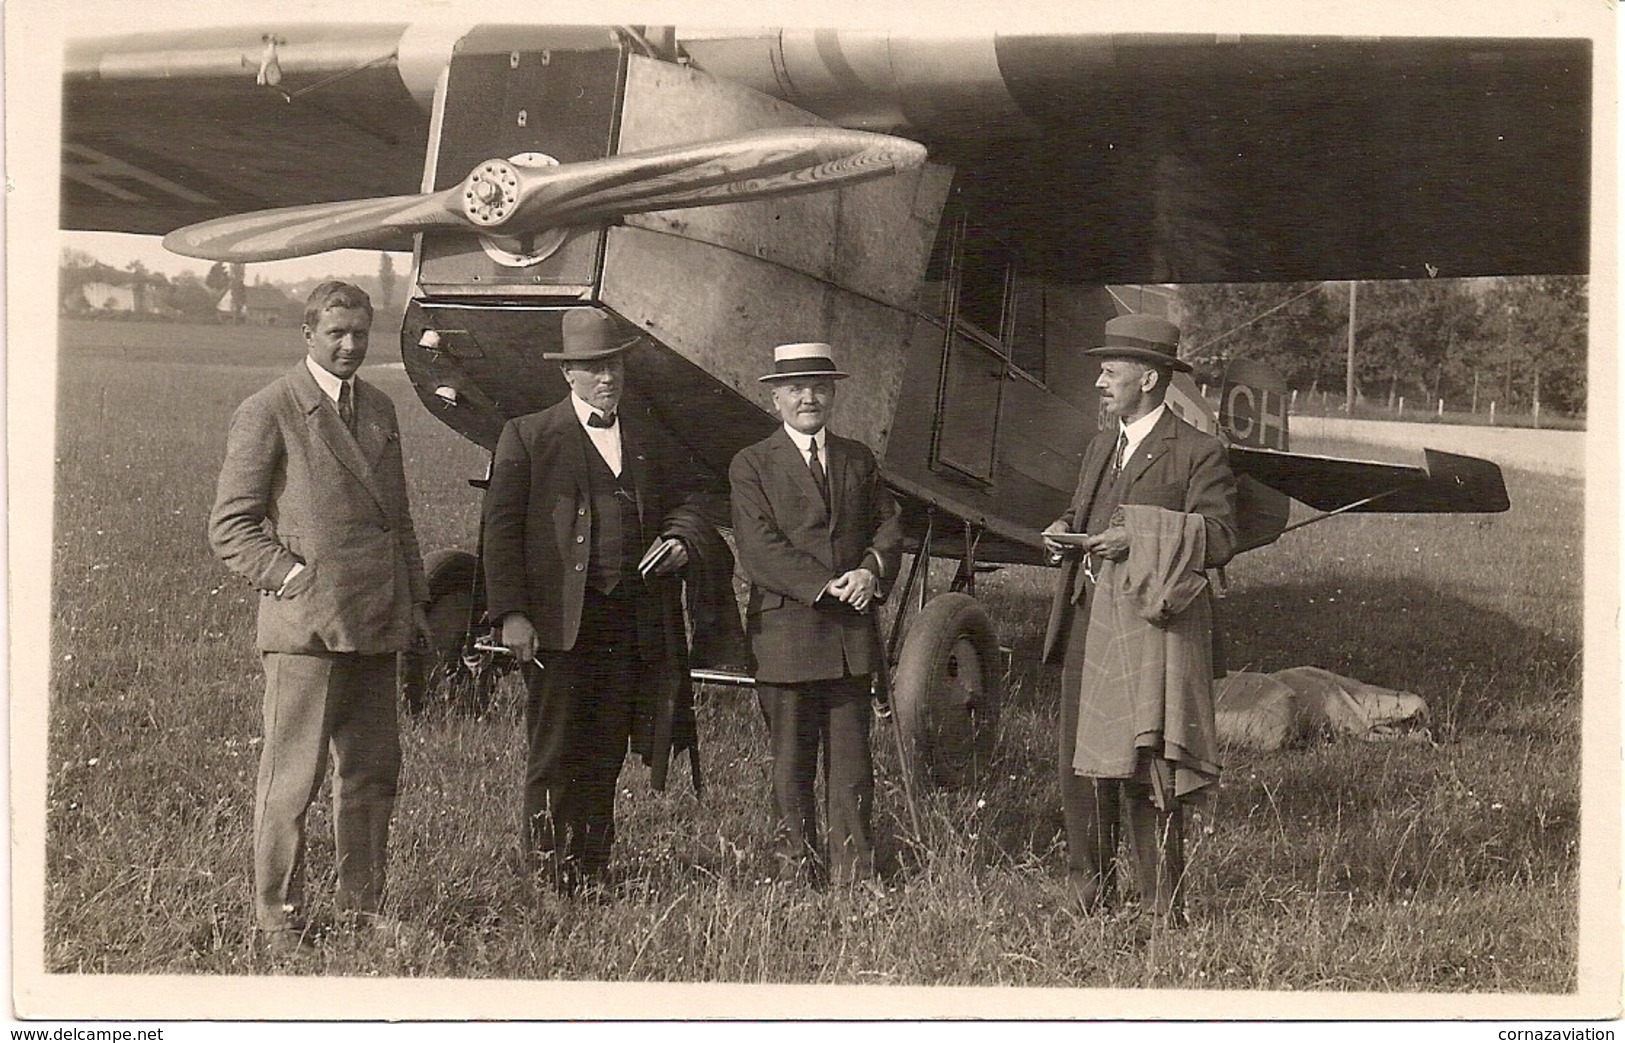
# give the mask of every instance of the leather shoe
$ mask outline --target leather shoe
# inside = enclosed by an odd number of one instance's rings
[[[789,853],[781,850],[774,853],[774,878],[780,883],[804,886],[815,889],[823,888],[828,883],[828,875],[820,860],[809,853]]]
[[[864,876],[856,879],[852,884],[854,891],[875,901],[884,902],[890,898],[884,883],[876,876]]]
[[[376,912],[369,912],[357,910],[348,910],[339,913],[336,922],[337,928],[348,931],[397,931],[401,925],[399,921]]]
[[[381,943],[386,946],[414,946],[420,937],[420,929],[415,925],[397,918],[377,913],[353,912],[341,919],[340,924],[351,936],[359,941],[365,939],[365,944]]]
[[[1066,875],[1064,886],[1067,898],[1073,903],[1075,909],[1085,915],[1094,916],[1103,914],[1109,911],[1111,905],[1109,887],[1102,887],[1100,875],[1086,870],[1069,870]]]
[[[266,954],[275,959],[284,959],[297,958],[310,955],[315,952],[315,946],[304,930],[294,928],[277,929],[261,931],[262,944]]]
[[[562,859],[542,874],[555,892],[566,899],[579,900],[602,905],[612,903],[614,895],[614,884],[607,869],[596,866],[585,866],[577,859]]]

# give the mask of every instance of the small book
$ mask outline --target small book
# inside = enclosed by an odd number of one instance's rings
[[[647,579],[653,572],[659,566],[670,557],[678,545],[676,541],[665,537],[661,537],[656,539],[643,556],[638,565],[638,572],[642,578]]]
[[[1046,533],[1041,534],[1059,543],[1080,547],[1086,547],[1096,536],[1084,533]]]

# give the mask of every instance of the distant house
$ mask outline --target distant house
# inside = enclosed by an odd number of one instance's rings
[[[254,325],[298,325],[302,320],[302,307],[274,285],[266,284],[254,284],[244,288],[243,309],[243,322]],[[223,318],[230,319],[232,315],[232,298],[229,288],[222,293],[217,305],[217,311]]]
[[[98,264],[93,266],[63,270],[62,308],[69,313],[88,311],[146,313],[157,311],[162,284],[147,274],[119,270],[105,265]]]
[[[101,281],[85,283],[80,290],[83,301],[87,307],[98,310],[134,312],[138,310],[139,297],[145,296],[137,293],[136,285],[117,285]]]

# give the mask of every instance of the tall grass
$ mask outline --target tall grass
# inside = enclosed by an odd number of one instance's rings
[[[1567,992],[1577,983],[1580,708],[1581,489],[1576,482],[1511,472],[1512,512],[1496,517],[1344,517],[1299,531],[1232,564],[1223,611],[1234,669],[1316,665],[1425,696],[1433,710],[1435,744],[1327,744],[1269,754],[1230,750],[1217,804],[1191,828],[1191,928],[1171,935],[1130,916],[1085,919],[1063,903],[1054,750],[1057,677],[1035,663],[1052,572],[1017,567],[980,577],[979,591],[1012,655],[995,764],[973,787],[917,794],[918,820],[908,810],[889,724],[875,725],[879,822],[888,892],[804,891],[770,881],[767,759],[762,719],[748,691],[703,689],[698,703],[707,790],[697,799],[679,767],[667,793],[649,793],[644,769],[630,761],[622,779],[617,899],[606,905],[567,902],[537,889],[519,869],[516,837],[522,747],[512,678],[493,712],[478,720],[437,711],[404,723],[405,768],[392,845],[391,908],[413,931],[407,940],[335,934],[322,946],[314,969],[340,975],[804,983]],[[50,972],[234,974],[266,971],[249,940],[248,841],[261,679],[252,648],[252,596],[210,557],[203,534],[230,409],[299,356],[292,331],[268,331],[216,348],[213,328],[64,324],[53,583],[44,960]],[[473,545],[482,454],[426,417],[398,370],[368,370],[399,402],[415,511],[424,548]],[[330,914],[332,848],[325,796],[313,812],[310,859],[317,918]]]

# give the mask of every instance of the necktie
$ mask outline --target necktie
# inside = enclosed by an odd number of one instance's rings
[[[808,458],[809,466],[814,481],[827,507],[829,498],[825,471],[820,460],[817,441],[813,440],[809,444]]]
[[[1122,471],[1125,461],[1127,442],[1126,430],[1121,430],[1116,446],[1112,468],[1113,479]]]
[[[586,424],[591,427],[606,429],[611,428],[615,423],[616,418],[613,413],[607,414],[603,414],[596,412],[590,412],[587,417]]]
[[[353,436],[356,429],[352,388],[348,381],[341,383],[338,401],[338,409],[341,420]]]

